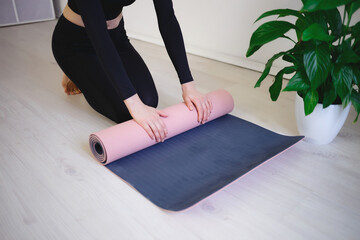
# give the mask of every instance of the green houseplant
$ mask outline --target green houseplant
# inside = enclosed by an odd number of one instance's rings
[[[261,76],[256,83],[254,87],[260,87],[261,83],[269,73],[273,63],[276,59],[281,58],[290,64],[278,72],[273,83],[269,89],[271,100],[276,101],[281,91],[297,91],[298,95],[302,97],[304,104],[304,111],[306,116],[312,113],[318,103],[322,104],[324,109],[333,104],[341,104],[344,108],[351,103],[357,113],[354,123],[358,120],[360,109],[360,95],[359,91],[360,75],[360,22],[350,25],[353,14],[360,8],[360,0],[302,0],[303,6],[301,10],[283,9],[277,9],[263,13],[255,22],[269,16],[278,16],[278,19],[287,16],[291,16],[296,18],[295,24],[280,20],[269,21],[262,24],[252,35],[246,56],[249,57],[257,51],[265,44],[279,38],[286,38],[294,43],[294,47],[276,54],[269,59]],[[294,74],[283,90],[283,78],[284,74]],[[297,39],[295,40],[284,34],[292,30],[296,32]],[[344,6],[343,16],[341,16],[338,7]]]

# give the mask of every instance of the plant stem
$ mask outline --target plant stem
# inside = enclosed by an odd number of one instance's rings
[[[298,43],[296,42],[292,39],[289,37],[285,35],[283,35],[283,39],[284,38],[291,40],[295,45]]]
[[[342,25],[345,23],[346,11],[346,6],[344,6],[344,12],[343,16]],[[339,45],[342,45],[343,42],[346,34],[344,32],[344,36],[343,34],[342,38],[340,37]]]
[[[347,33],[351,19],[349,15],[348,21],[346,25],[346,27],[343,41],[344,41],[347,34]]]

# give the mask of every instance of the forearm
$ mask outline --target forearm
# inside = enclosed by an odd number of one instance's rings
[[[168,54],[175,68],[179,78],[181,84],[193,81],[186,54],[184,41],[181,29],[178,21],[175,15],[173,7],[172,0],[154,0],[155,9],[157,14],[158,24],[160,32],[166,48]]]
[[[161,32],[162,37],[164,41],[165,47],[170,58],[175,68],[181,84],[187,83],[188,82],[193,81],[192,75],[190,70],[186,53],[185,48],[183,37],[180,26],[174,14],[173,16],[169,21],[167,27],[162,27]]]

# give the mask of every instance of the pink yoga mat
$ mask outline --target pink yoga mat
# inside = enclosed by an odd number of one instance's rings
[[[132,119],[127,121],[89,135],[89,142],[91,150],[97,160],[105,165],[126,156],[156,144],[161,144],[151,139],[145,130],[137,123]],[[162,110],[168,114],[168,118],[162,118],[168,129],[168,134],[165,140],[196,127],[200,125],[197,121],[197,113],[196,109],[190,111],[184,102],[168,107]],[[213,120],[231,112],[234,107],[234,102],[230,93],[223,89],[220,89],[206,94],[210,99],[213,106],[213,110],[207,122]]]

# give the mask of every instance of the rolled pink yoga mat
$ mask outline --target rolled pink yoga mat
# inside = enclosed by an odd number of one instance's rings
[[[105,165],[136,152],[158,143],[156,141],[151,139],[145,130],[137,123],[132,119],[97,132],[90,135],[89,142],[92,152],[98,161]],[[162,118],[168,129],[168,134],[165,140],[187,131],[200,125],[197,121],[197,113],[196,109],[190,111],[184,102],[163,109],[164,112],[168,114],[168,118]],[[223,89],[220,89],[206,94],[210,99],[213,105],[213,110],[207,122],[213,120],[231,112],[234,107],[234,101],[230,93]]]

